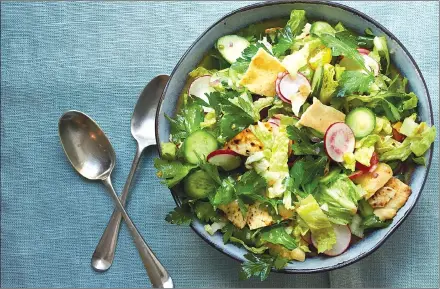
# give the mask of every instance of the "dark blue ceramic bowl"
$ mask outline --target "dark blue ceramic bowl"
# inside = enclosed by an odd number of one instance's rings
[[[189,48],[177,64],[165,89],[160,102],[156,120],[156,136],[157,144],[168,141],[170,132],[169,122],[165,119],[164,114],[175,115],[177,101],[187,79],[188,73],[195,68],[204,55],[214,44],[217,39],[223,35],[230,34],[253,23],[269,19],[288,18],[292,9],[304,9],[310,19],[320,19],[334,23],[341,21],[350,29],[361,33],[367,28],[371,28],[376,35],[385,35],[387,38],[392,60],[401,73],[409,79],[410,90],[415,92],[419,99],[419,115],[423,121],[433,126],[433,117],[431,103],[427,87],[419,68],[403,44],[389,31],[370,17],[352,8],[337,3],[313,1],[296,2],[269,2],[250,5],[234,11],[220,19],[205,31]],[[373,232],[360,241],[353,245],[344,253],[335,257],[328,257],[322,256],[307,258],[305,262],[292,262],[284,269],[279,271],[289,273],[302,273],[319,272],[343,267],[367,256],[380,246],[398,227],[408,215],[416,204],[425,183],[429,169],[433,152],[431,147],[427,154],[428,163],[426,167],[419,166],[412,176],[411,183],[412,193],[404,207],[399,210],[391,225]],[[223,244],[222,235],[218,233],[212,236],[205,232],[203,223],[194,220],[192,227],[197,234],[218,250],[239,261],[243,261],[246,250],[233,244]],[[171,192],[178,206],[180,202],[176,192]]]

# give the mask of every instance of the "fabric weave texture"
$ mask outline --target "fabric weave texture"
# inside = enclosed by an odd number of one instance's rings
[[[111,200],[100,183],[87,181],[75,173],[65,156],[60,144],[57,129],[59,118],[64,111],[72,109],[81,110],[96,120],[110,138],[117,155],[117,163],[112,176],[115,189],[121,192],[136,149],[130,133],[130,118],[139,94],[145,84],[157,74],[170,73],[182,54],[203,31],[223,15],[253,2],[181,2],[1,2],[1,287],[149,287],[150,283],[125,225],[121,229],[114,265],[107,273],[95,273],[90,266],[90,257],[106,225],[113,208]],[[210,247],[189,228],[167,224],[163,218],[175,205],[169,192],[156,177],[152,161],[158,154],[153,146],[145,152],[135,179],[128,206],[128,211],[139,229],[173,277],[176,287],[439,287],[438,185],[439,165],[437,136],[431,170],[428,181],[418,203],[408,218],[386,243],[370,256],[348,267],[327,273],[304,275],[272,274],[265,282],[238,280],[239,263]],[[437,129],[439,125],[439,29],[439,2],[372,2],[350,1],[343,4],[356,8],[377,20],[398,37],[410,52],[420,67],[430,90]]]

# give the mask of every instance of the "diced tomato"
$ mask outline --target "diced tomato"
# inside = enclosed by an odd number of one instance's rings
[[[378,155],[374,152],[370,160],[370,166],[366,166],[358,162],[357,161],[355,166],[357,170],[360,170],[365,172],[369,172],[373,167],[377,167],[376,166],[379,161]]]
[[[364,174],[365,172],[360,170],[358,171],[356,171],[349,175],[348,177],[352,180]]]
[[[396,141],[401,142],[406,138],[406,136],[400,133],[394,128],[392,128],[392,131],[393,137]]]
[[[402,122],[397,122],[392,126],[392,130],[393,138],[398,141],[401,142],[407,137],[399,132],[402,125]]]

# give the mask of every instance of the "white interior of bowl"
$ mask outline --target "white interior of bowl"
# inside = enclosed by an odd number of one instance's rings
[[[409,79],[409,89],[417,94],[419,101],[419,116],[425,121],[432,125],[432,116],[428,93],[422,77],[412,60],[399,43],[378,26],[355,13],[344,9],[339,4],[323,3],[297,3],[273,3],[259,4],[266,6],[255,7],[230,14],[230,15],[217,23],[201,36],[187,52],[176,67],[164,94],[164,98],[161,104],[158,116],[158,141],[167,141],[169,137],[169,125],[163,114],[174,115],[177,99],[186,81],[188,73],[197,65],[206,51],[210,49],[218,38],[224,35],[233,33],[238,30],[251,24],[266,19],[288,17],[292,9],[306,9],[308,19],[320,19],[335,23],[341,21],[350,29],[361,33],[367,28],[371,28],[376,35],[385,35],[387,38],[393,64]],[[374,231],[359,242],[349,248],[346,252],[339,256],[329,258],[323,256],[311,258],[307,258],[305,262],[293,262],[289,264],[285,271],[292,272],[309,272],[335,268],[351,263],[372,251],[382,243],[393,231],[414,206],[424,184],[428,169],[424,167],[418,167],[412,176],[411,185],[413,193],[403,208],[399,210],[391,225],[386,228]],[[211,236],[205,232],[202,223],[197,221],[193,223],[193,227],[203,238],[223,252],[239,260],[244,260],[243,255],[247,251],[232,244],[224,245],[220,234]],[[431,158],[432,148],[426,156],[429,161]]]

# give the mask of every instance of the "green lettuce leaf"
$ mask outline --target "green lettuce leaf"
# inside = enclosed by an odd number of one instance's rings
[[[292,10],[290,16],[290,18],[287,23],[287,26],[289,26],[293,35],[297,35],[301,33],[302,30],[307,22],[306,13],[304,10]]]
[[[268,242],[274,244],[278,244],[283,246],[290,250],[297,248],[297,243],[294,237],[286,232],[286,228],[283,226],[278,225],[280,226],[277,226],[271,227],[262,231],[260,237],[262,242]]]
[[[251,132],[263,143],[265,149],[267,149],[271,150],[274,142],[274,134],[270,131],[268,129],[262,122],[258,122],[257,125],[253,126],[250,127]]]
[[[374,213],[374,211],[370,204],[369,204],[367,200],[363,199],[362,198],[359,202],[359,214],[362,219],[361,227],[366,230],[376,228],[383,228],[388,226],[392,221],[393,220],[381,221]]]
[[[356,149],[354,153],[354,158],[355,156],[356,161],[366,166],[370,166],[370,161],[375,149],[374,146],[363,146],[361,147]]]
[[[226,222],[215,222],[211,224],[206,224],[204,227],[205,230],[208,234],[213,235],[219,230],[220,230],[226,226]]]
[[[321,186],[319,192],[315,196],[317,201],[321,206],[325,206],[328,208],[325,212],[333,223],[340,224],[348,224],[357,211],[357,203],[363,197],[362,193],[345,174],[341,174],[334,182]]]
[[[287,163],[288,159],[288,153],[289,139],[286,130],[286,126],[281,125],[278,130],[275,134],[270,158],[268,171],[265,175],[268,184],[272,184],[268,189],[268,197],[273,198],[278,197],[284,194],[286,187],[284,181],[287,177],[289,175],[289,171]]]
[[[384,36],[380,37],[375,36],[373,41],[374,45],[374,47],[373,52],[378,54],[379,55],[381,59],[380,63],[384,74],[388,74],[389,71],[390,59],[389,53],[387,45],[387,41],[385,37]],[[384,61],[381,60],[385,59],[384,60]]]
[[[255,254],[262,254],[269,248],[265,246],[255,247],[247,245],[244,241],[235,237],[231,236],[230,239],[231,243],[232,242],[241,244],[244,248],[251,252]]]
[[[318,247],[318,253],[320,253],[330,249],[336,244],[336,236],[332,225],[329,220],[327,216],[322,210],[319,206],[317,202],[311,194],[309,196],[299,201],[298,206],[296,210],[301,219],[306,223],[309,228]]]
[[[385,115],[386,118],[392,122],[397,122],[402,118],[403,114],[408,112],[417,107],[417,96],[413,93],[383,92],[379,92],[378,94],[366,96],[362,95],[352,95],[345,98],[349,105],[353,107],[366,106],[370,108],[378,114]]]
[[[435,140],[436,133],[436,129],[434,126],[430,127],[424,122],[419,124],[417,131],[413,136],[406,137],[402,143],[396,141],[390,137],[386,137],[377,144],[377,149],[379,156],[380,161],[384,161],[399,160],[403,161],[407,159],[413,152],[416,157],[423,156],[430,147]]]
[[[335,80],[335,68],[333,65],[329,64],[324,64],[323,69],[324,69],[322,87],[319,93],[319,98],[322,103],[327,104],[329,103],[333,95],[333,94],[338,86],[338,81]]]
[[[173,118],[166,115],[165,116],[170,123],[171,136],[174,143],[178,143],[183,141],[189,134],[201,129],[200,123],[204,120],[204,113],[203,106],[204,102],[198,98],[186,97],[182,108],[180,109],[178,114]]]
[[[190,171],[192,169],[196,167],[196,165],[184,164],[178,161],[168,161],[163,159],[155,158],[154,161],[154,165],[157,170],[157,176],[163,180],[162,182],[170,188],[174,186],[180,182]]]

